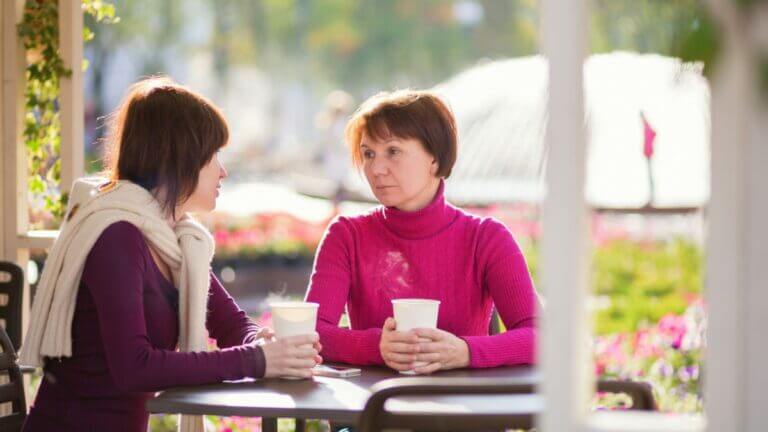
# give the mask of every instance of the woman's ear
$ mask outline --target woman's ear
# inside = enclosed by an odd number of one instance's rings
[[[439,170],[439,162],[435,159],[434,158],[430,166],[430,172],[432,176],[437,176],[437,174]]]

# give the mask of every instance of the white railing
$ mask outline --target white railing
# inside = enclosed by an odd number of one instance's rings
[[[541,277],[548,301],[543,315],[541,360],[547,409],[540,420],[543,431],[691,431],[708,430],[761,431],[768,427],[768,394],[768,346],[763,339],[764,318],[768,313],[768,200],[768,144],[768,112],[765,101],[758,103],[755,98],[759,93],[752,56],[758,37],[758,24],[768,25],[768,13],[758,17],[738,16],[733,0],[711,0],[711,4],[725,31],[724,57],[720,59],[713,84],[712,111],[712,186],[708,227],[706,281],[710,323],[705,368],[706,422],[703,416],[623,413],[586,413],[586,384],[590,375],[589,362],[582,351],[588,321],[584,306],[585,272],[587,268],[586,229],[583,222],[584,152],[582,63],[585,51],[587,0],[542,0],[543,51],[550,63],[547,197],[545,201]]]

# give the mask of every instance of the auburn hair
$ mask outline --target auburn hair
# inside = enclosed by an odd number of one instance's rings
[[[437,177],[449,178],[457,157],[457,130],[454,115],[445,103],[435,94],[429,91],[399,90],[392,92],[381,92],[366,100],[351,117],[345,129],[345,138],[350,150],[354,165],[359,168],[362,164],[362,156],[360,145],[364,134],[375,139],[385,139],[392,136],[419,140],[426,151],[434,157],[438,164]]]
[[[212,158],[218,150],[227,144],[229,137],[228,125],[219,109],[203,96],[165,77],[151,77],[131,85],[117,110],[108,117],[109,130],[105,159],[107,173],[111,180],[128,180],[150,191],[159,201],[163,210],[174,217],[177,206],[185,202],[196,189],[200,171]]]

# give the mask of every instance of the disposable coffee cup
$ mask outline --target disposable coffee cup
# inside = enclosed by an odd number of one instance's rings
[[[311,334],[315,332],[316,328],[317,313],[319,304],[315,303],[295,301],[289,302],[278,302],[270,304],[275,337],[279,339],[300,335]]]
[[[411,298],[409,299],[396,299],[392,300],[394,314],[394,318],[396,322],[396,330],[404,332],[420,328],[426,328],[435,329],[437,325],[438,316],[440,301],[436,300]],[[413,369],[408,371],[399,371],[403,374],[412,375],[416,374]],[[427,362],[415,362],[413,366],[418,367],[425,366]],[[428,341],[428,339],[423,339],[420,341]]]
[[[278,340],[292,336],[305,335],[314,333],[316,329],[317,310],[320,304],[298,301],[292,302],[278,302],[270,304],[273,328],[275,336]],[[286,376],[282,379],[298,380],[302,378]]]

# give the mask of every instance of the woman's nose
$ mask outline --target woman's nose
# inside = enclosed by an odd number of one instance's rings
[[[387,166],[386,161],[382,158],[377,158],[379,159],[374,158],[371,163],[372,172],[375,174],[379,175],[386,174],[388,169]]]

